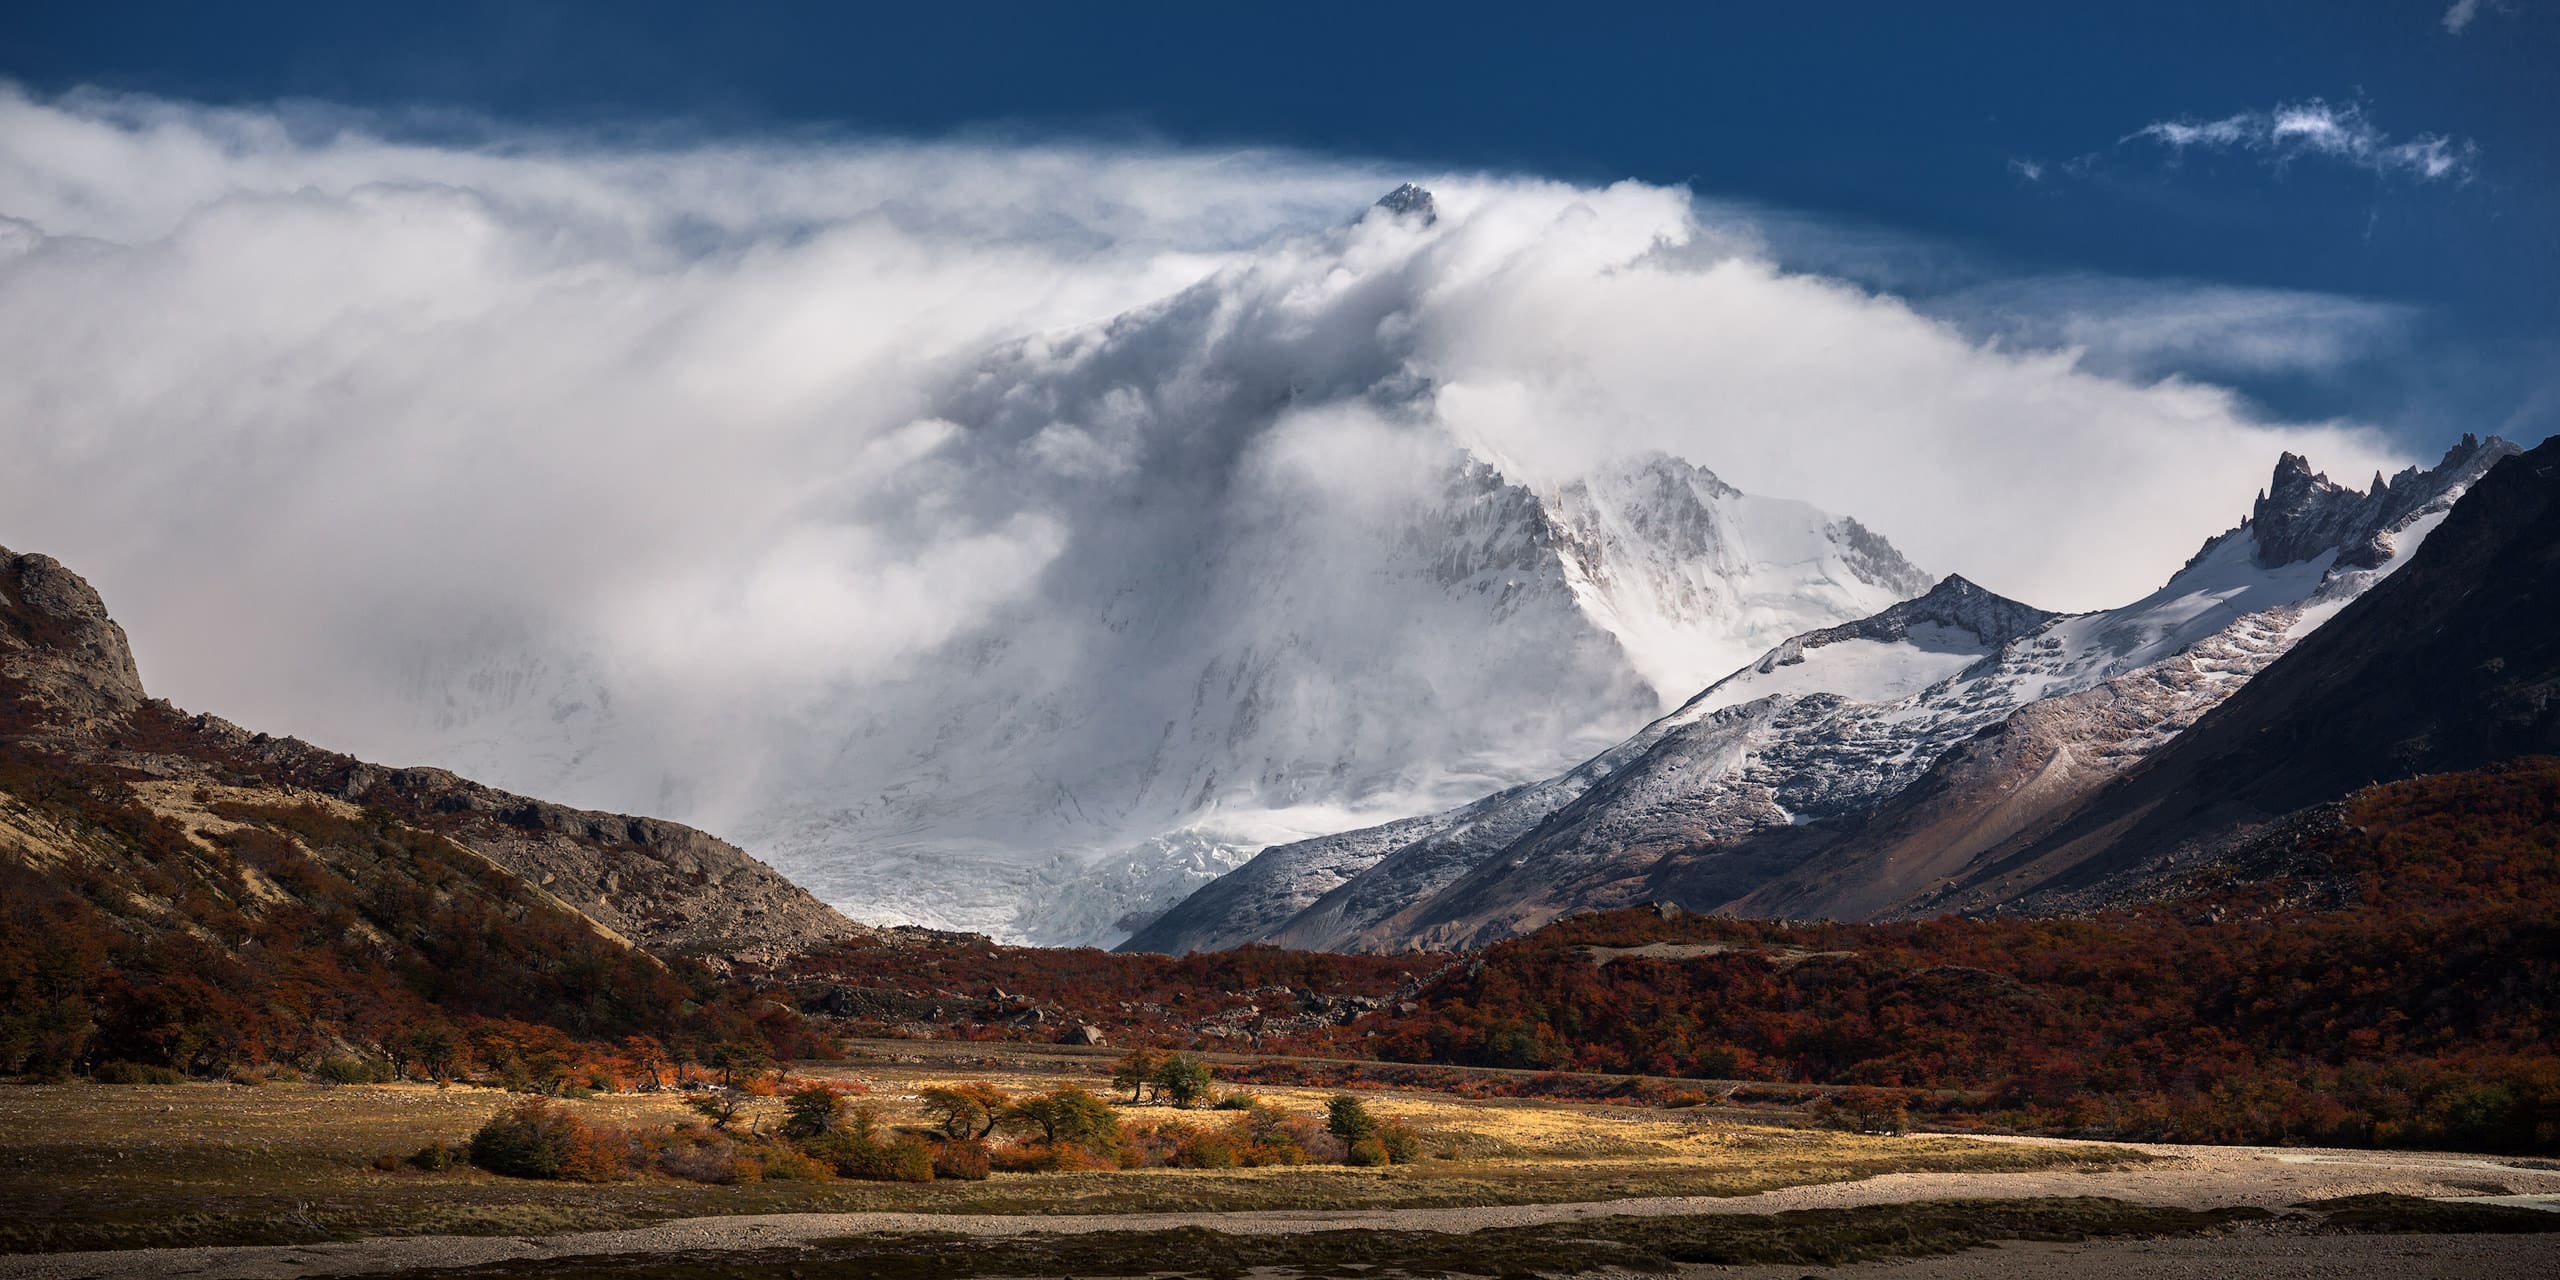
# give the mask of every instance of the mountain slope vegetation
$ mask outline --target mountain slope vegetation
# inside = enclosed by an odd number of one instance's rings
[[[565,1064],[574,1046],[643,1038],[645,1056],[700,1055],[725,1042],[753,1043],[769,1053],[814,1051],[820,1043],[790,1006],[759,994],[748,978],[759,958],[855,929],[732,848],[671,824],[579,813],[490,791],[434,771],[388,771],[147,699],[124,638],[89,585],[48,557],[0,553],[0,1073],[50,1075],[120,1064],[210,1076],[272,1062],[310,1067],[333,1058],[413,1063],[444,1075],[466,1058],[519,1070],[530,1055]]]

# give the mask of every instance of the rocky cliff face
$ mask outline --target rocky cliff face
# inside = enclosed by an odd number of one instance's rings
[[[2386,481],[2378,472],[2365,492],[2339,485],[2311,469],[2308,459],[2289,453],[2282,454],[2269,488],[2256,500],[2247,527],[2255,543],[2257,563],[2268,568],[2297,563],[2334,550],[2337,565],[2368,569],[2381,565],[2392,551],[2384,534],[2441,496],[2445,474],[2478,474],[2514,449],[2505,442],[2466,434],[2433,469],[2408,468]]]
[[[87,582],[47,555],[14,553],[0,546],[0,674],[23,682],[54,728],[88,730],[140,704],[146,696],[126,636]]]
[[[254,733],[212,716],[190,716],[148,698],[122,632],[87,582],[49,557],[0,552],[0,728],[37,758],[111,766],[156,810],[218,825],[192,796],[200,789],[235,804],[292,804],[318,796],[383,812],[389,819],[446,837],[528,882],[612,934],[659,954],[769,963],[855,931],[858,927],[738,848],[691,828],[657,820],[571,809],[488,788],[439,769],[386,769],[292,739]]]

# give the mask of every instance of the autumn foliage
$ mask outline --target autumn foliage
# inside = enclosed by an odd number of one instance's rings
[[[1777,923],[1631,910],[1578,916],[1497,947],[1423,993],[1418,1011],[1308,1038],[1299,1047],[1417,1062],[1886,1087],[1946,1110],[1974,1111],[2036,1128],[2160,1140],[2425,1145],[2508,1151],[2560,1151],[2560,762],[2548,758],[2370,788],[2346,804],[2343,822],[2277,874],[2147,908],[2080,919],[1945,919],[1897,924]],[[1685,957],[1601,956],[1590,948],[1682,944]],[[2287,903],[2333,899],[2333,909],[2288,908]]]
[[[71,761],[0,735],[0,792],[66,841],[66,855],[0,849],[0,1073],[51,1076],[123,1063],[209,1077],[280,1063],[323,1075],[324,1063],[362,1078],[474,1076],[530,1089],[654,1086],[725,1045],[749,1045],[766,1059],[822,1052],[823,1044],[793,1008],[690,961],[664,962],[608,937],[525,881],[442,836],[384,810],[345,811],[311,803],[210,806],[225,825],[200,840],[138,802],[125,770]]]

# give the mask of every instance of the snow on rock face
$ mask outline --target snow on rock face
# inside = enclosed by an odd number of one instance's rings
[[[2472,482],[2515,447],[2466,439],[2434,469],[2407,473],[2361,497],[2317,480],[2297,458],[2280,463],[2275,487],[2246,524],[2214,539],[2159,591],[2118,610],[2071,616],[2048,615],[1951,578],[1922,598],[1784,642],[1637,735],[1565,774],[1438,816],[1437,825],[1329,889],[1288,923],[1256,937],[1340,950],[1479,944],[1525,930],[1572,910],[1615,904],[1642,886],[1646,866],[1682,856],[1684,883],[1740,898],[1767,868],[1698,866],[1699,853],[1770,828],[1855,814],[1906,787],[1946,750],[2030,705],[2054,704],[2105,685],[2104,725],[2092,724],[2086,766],[2121,769],[2175,735],[2410,554]],[[1390,832],[1353,833],[1333,839],[1367,859]],[[1455,816],[1490,812],[1506,817],[1466,839]],[[2317,549],[2303,546],[2309,528],[2334,541]],[[1213,923],[1194,922],[1194,937],[1220,936]]]
[[[1694,689],[1748,657],[1754,636],[1793,634],[1816,617],[1859,617],[1929,590],[1930,580],[1884,541],[1853,520],[1836,518],[1804,503],[1742,494],[1703,468],[1655,453],[1564,486],[1555,503],[1567,578],[1588,613],[1616,636],[1649,682],[1667,693]],[[1725,621],[1724,634],[1700,635],[1702,620]]]
[[[1759,660],[1710,686],[1697,702],[1702,712],[1773,694],[1832,693],[1853,702],[1887,702],[1918,693],[1996,653],[2011,640],[2045,626],[2057,616],[1997,596],[1958,576],[1951,576],[1924,595],[1860,620],[1795,636],[1762,656]]]

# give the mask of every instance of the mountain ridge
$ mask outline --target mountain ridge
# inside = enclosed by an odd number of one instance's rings
[[[124,634],[87,581],[51,557],[0,550],[0,731],[37,758],[108,769],[152,809],[178,821],[197,840],[226,824],[193,791],[220,795],[219,803],[298,804],[314,798],[379,811],[446,839],[523,881],[608,935],[658,955],[769,963],[855,931],[857,927],[738,848],[681,824],[557,805],[485,786],[440,769],[383,767],[287,738],[250,731],[213,715],[186,713],[148,696]]]
[[[1955,576],[1921,599],[1790,639],[1702,692],[1672,716],[1583,766],[1598,774],[1583,785],[1542,784],[1557,801],[1516,829],[1453,856],[1446,834],[1430,833],[1318,895],[1330,912],[1321,922],[1302,916],[1261,937],[1328,949],[1474,946],[1531,929],[1564,912],[1664,899],[1695,907],[1819,912],[1828,906],[1880,910],[1918,890],[1900,878],[1841,874],[1817,885],[1825,853],[1863,829],[1939,830],[1947,850],[1916,865],[1962,864],[1984,842],[2018,838],[2181,731],[2405,560],[2470,484],[2517,448],[2468,436],[2432,469],[2411,469],[2360,494],[2327,481],[2290,453],[2278,461],[2274,481],[2238,526],[2213,538],[2158,592],[2117,610],[2058,616],[1994,596]],[[1967,762],[2000,785],[1966,789],[1947,780]],[[1942,809],[1958,795],[1980,812],[1960,823]],[[1335,907],[1364,896],[1371,903],[1355,922]],[[1393,884],[1398,871],[1420,861],[1432,874]],[[1934,794],[1943,808],[1925,822],[1916,815]],[[1971,630],[1943,625],[1971,609]],[[1193,939],[1227,935],[1193,922]],[[1185,942],[1162,930],[1138,942]]]

